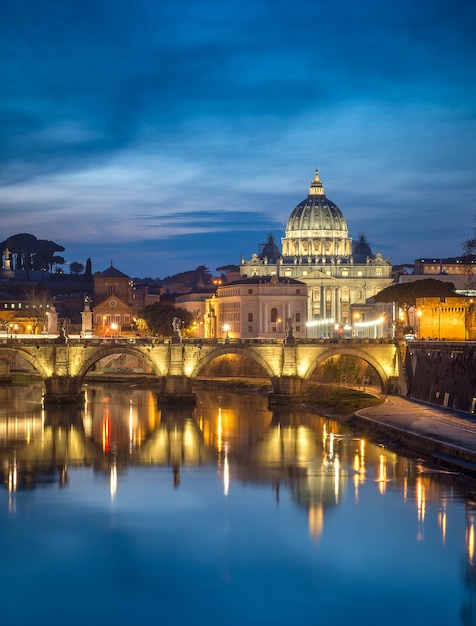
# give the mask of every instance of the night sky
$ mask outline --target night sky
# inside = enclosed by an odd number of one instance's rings
[[[163,277],[204,264],[211,269],[239,262],[242,254],[248,259],[271,232],[279,242],[293,207],[305,197],[317,166],[328,197],[341,208],[353,239],[365,232],[372,249],[397,264],[420,258],[460,255],[462,242],[473,234],[476,205],[476,3],[472,0],[297,0],[226,0],[2,0],[0,7],[0,240],[24,231],[63,245],[68,262],[92,259],[94,272],[106,269],[111,262],[130,276]]]

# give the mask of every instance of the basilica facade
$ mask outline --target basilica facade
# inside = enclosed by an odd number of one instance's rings
[[[291,278],[307,284],[307,319],[308,337],[332,336],[337,330],[347,335],[364,336],[357,329],[373,323],[380,324],[380,328],[375,330],[375,336],[387,336],[391,335],[392,319],[382,319],[381,312],[367,307],[369,320],[362,319],[362,309],[375,294],[392,284],[392,265],[379,253],[373,254],[363,235],[355,242],[349,237],[347,223],[339,207],[326,196],[319,174],[316,169],[307,197],[294,208],[287,222],[280,251],[271,235],[260,252],[253,254],[249,260],[241,259],[240,272],[243,277],[275,276],[279,279]],[[359,321],[353,320],[353,310],[359,309]]]

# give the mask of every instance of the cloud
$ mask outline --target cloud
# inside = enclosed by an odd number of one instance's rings
[[[473,30],[476,6],[463,0],[451,5],[446,0],[332,1],[304,0],[297,5],[278,0],[216,2],[127,0],[4,0],[0,9],[0,228],[5,236],[27,229],[38,237],[54,239],[89,256],[121,252],[133,265],[142,251],[152,264],[167,250],[168,262],[200,264],[202,253],[216,266],[233,262],[245,250],[255,251],[268,231],[282,231],[293,207],[306,196],[314,168],[318,166],[329,197],[341,207],[353,237],[363,231],[396,261],[418,256],[416,250],[436,248],[447,256],[458,252],[466,232],[471,230],[474,209],[476,46]]]

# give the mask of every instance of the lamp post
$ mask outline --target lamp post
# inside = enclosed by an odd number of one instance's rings
[[[229,335],[230,325],[228,324],[224,324],[223,329],[226,334],[225,335],[225,342],[228,342],[229,340]]]
[[[361,317],[359,312],[355,312],[353,315],[353,326],[354,326],[352,334],[354,336],[358,335],[357,334],[355,329],[358,322],[360,318]]]

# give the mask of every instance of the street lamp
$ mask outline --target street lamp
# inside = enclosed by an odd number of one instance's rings
[[[112,335],[114,337],[116,336],[116,332],[118,328],[118,325],[116,323],[112,323],[111,325]]]
[[[352,335],[355,336],[357,336],[356,327],[361,317],[360,312],[355,312],[353,315],[353,326],[354,326]]]
[[[228,324],[224,324],[223,329],[224,330],[226,334],[225,337],[225,341],[229,342],[229,334],[228,334],[230,329],[230,325]]]

